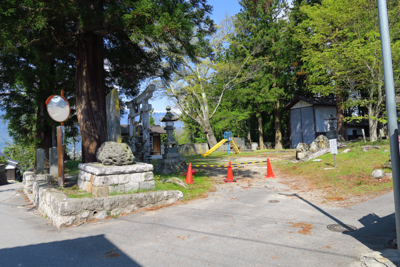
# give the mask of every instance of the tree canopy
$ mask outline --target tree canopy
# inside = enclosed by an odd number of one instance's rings
[[[118,1],[44,1],[6,0],[0,6],[0,45],[3,53],[14,53],[20,47],[28,48],[46,46],[51,55],[61,51],[66,55],[73,57],[75,70],[75,92],[77,116],[82,138],[82,162],[94,162],[96,149],[106,140],[106,128],[105,97],[108,86],[119,86],[120,92],[129,97],[136,96],[140,82],[149,77],[159,77],[169,79],[171,72],[181,65],[180,57],[184,54],[191,58],[209,52],[205,36],[213,31],[213,23],[208,15],[212,9],[204,0],[170,0],[161,2],[156,0]],[[59,57],[55,56],[56,61],[65,61],[64,56]],[[191,41],[194,36],[198,41],[195,46]],[[165,69],[165,62],[169,63]]]

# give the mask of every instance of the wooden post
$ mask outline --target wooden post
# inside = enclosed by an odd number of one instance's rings
[[[63,152],[62,141],[62,128],[63,127],[59,126],[57,128],[57,142],[58,160],[58,185],[61,187],[65,186],[64,185],[64,174],[63,176],[64,168]]]
[[[65,147],[66,146],[62,145],[62,183],[64,186],[65,182],[65,170],[64,161],[65,151]],[[61,90],[61,96],[64,97],[64,90]],[[64,127],[64,122],[61,122],[61,126]],[[61,143],[64,144],[64,140],[63,139]],[[64,135],[61,136],[65,139]],[[63,134],[65,134],[64,131]]]

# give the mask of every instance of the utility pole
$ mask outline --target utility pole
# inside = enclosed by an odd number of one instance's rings
[[[388,21],[388,16],[386,0],[377,0],[378,5],[378,9],[380,32],[382,55],[383,62],[384,76],[386,99],[386,106],[388,117],[388,131],[390,142],[390,149],[392,165],[393,181],[394,196],[396,229],[397,241],[400,241],[400,195],[399,154],[398,129],[396,109],[394,84],[390,40]],[[400,252],[400,246],[396,249]]]

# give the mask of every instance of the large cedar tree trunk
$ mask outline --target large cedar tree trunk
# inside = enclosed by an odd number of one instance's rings
[[[105,90],[104,71],[103,63],[104,57],[104,50],[103,37],[97,35],[92,32],[88,32],[76,41],[76,78],[75,83],[77,116],[81,133],[82,147],[82,163],[95,162],[96,158],[95,154],[97,150],[107,139]]]
[[[282,144],[282,140],[281,121],[281,116],[279,100],[277,100],[275,109],[274,110],[275,129],[275,149],[281,149],[283,148]]]
[[[262,116],[261,112],[257,112],[256,116],[257,118],[258,124],[259,140],[259,146],[260,150],[263,149],[264,149],[263,133],[262,122]]]

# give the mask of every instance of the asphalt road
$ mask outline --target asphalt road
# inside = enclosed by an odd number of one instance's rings
[[[23,185],[15,184],[0,186],[0,266],[194,266],[349,266],[357,260],[361,254],[371,250],[386,247],[389,240],[395,238],[394,206],[392,193],[387,194],[349,208],[336,208],[309,202],[273,179],[258,179],[249,186],[247,182],[243,182],[221,185],[218,190],[206,198],[153,211],[135,213],[122,217],[60,230],[55,228],[25,201],[24,193],[17,192]],[[326,228],[331,224],[347,224],[357,227],[357,231],[346,233],[332,232]]]

